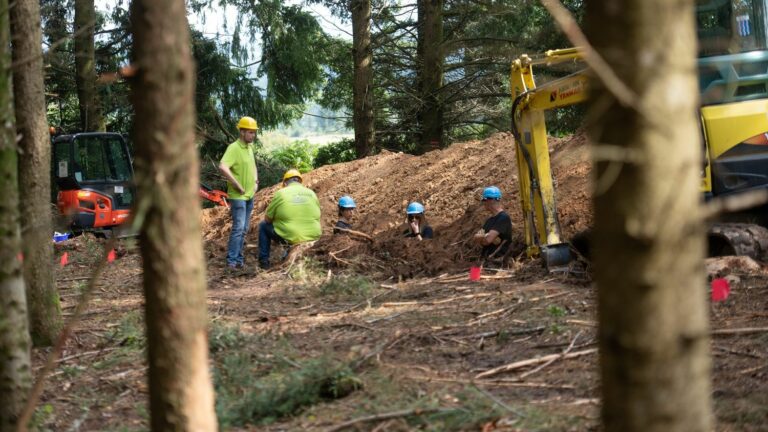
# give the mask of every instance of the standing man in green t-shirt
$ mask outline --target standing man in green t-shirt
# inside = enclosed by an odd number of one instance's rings
[[[228,181],[228,200],[231,211],[232,221],[232,227],[228,244],[228,249],[226,261],[228,267],[233,269],[244,267],[243,248],[245,237],[248,231],[250,218],[253,207],[253,198],[258,186],[258,178],[255,160],[253,144],[258,126],[256,120],[250,117],[243,117],[238,121],[239,139],[228,146],[220,162],[219,169]]]
[[[266,269],[270,266],[269,259],[271,244],[271,240],[292,245],[318,239],[322,233],[320,220],[321,216],[320,203],[315,193],[310,189],[303,186],[301,173],[296,168],[287,171],[283,177],[283,188],[276,192],[266,211],[265,218],[259,225],[259,264],[261,268]]]

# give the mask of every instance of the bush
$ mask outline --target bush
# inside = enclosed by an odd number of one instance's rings
[[[356,159],[356,154],[353,139],[343,139],[343,140],[320,147],[317,151],[314,161],[314,166],[316,167],[343,162],[351,161]]]
[[[300,140],[273,150],[270,154],[270,158],[286,167],[298,169],[300,172],[305,173],[312,170],[314,161],[318,150],[317,147],[304,140]]]

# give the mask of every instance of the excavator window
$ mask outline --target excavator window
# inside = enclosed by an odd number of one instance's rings
[[[735,54],[764,49],[768,46],[765,30],[766,16],[766,0],[698,0],[696,4],[696,19],[699,44],[699,57],[704,57],[731,54]]]
[[[98,136],[90,137],[77,137],[74,142],[76,170],[74,174],[78,181],[86,182],[121,181],[130,180],[131,175],[128,157],[121,142],[117,140]]]

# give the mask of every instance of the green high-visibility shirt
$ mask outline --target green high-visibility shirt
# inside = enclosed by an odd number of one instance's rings
[[[230,168],[233,175],[245,190],[245,193],[240,194],[234,186],[234,185],[228,182],[228,189],[227,191],[229,199],[244,200],[250,199],[254,196],[256,189],[255,183],[257,178],[257,172],[253,147],[253,144],[247,144],[239,139],[229,145],[221,159],[221,163]]]
[[[319,200],[314,192],[296,181],[279,190],[275,194],[266,211],[266,216],[272,221],[276,233],[289,243],[293,244],[316,240],[322,235],[322,229],[320,220],[321,214]]]

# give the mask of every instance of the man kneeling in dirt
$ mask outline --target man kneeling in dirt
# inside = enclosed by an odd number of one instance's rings
[[[294,245],[300,243],[317,240],[322,232],[320,220],[321,214],[319,201],[314,191],[302,185],[302,176],[298,170],[292,169],[287,171],[283,177],[283,188],[276,192],[266,211],[265,220],[259,224],[259,265],[263,270],[270,267],[269,257],[272,240],[285,244]]]
[[[512,230],[512,225],[510,217],[504,210],[501,203],[502,194],[499,188],[495,186],[490,186],[483,190],[482,200],[484,208],[493,215],[486,221],[483,226],[473,237],[474,242],[482,246],[482,256],[484,260],[503,260],[510,246]]]

